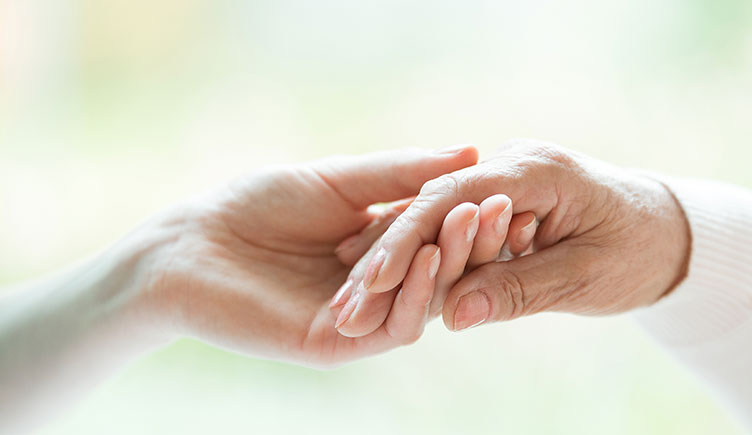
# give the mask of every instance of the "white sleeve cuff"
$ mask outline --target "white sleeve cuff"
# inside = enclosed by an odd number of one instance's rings
[[[752,192],[735,186],[709,181],[673,179],[661,177],[662,181],[673,191],[684,209],[689,221],[692,235],[692,248],[687,278],[671,293],[653,305],[635,312],[636,319],[660,343],[702,377],[752,426]]]

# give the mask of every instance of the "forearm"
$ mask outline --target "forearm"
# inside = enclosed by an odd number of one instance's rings
[[[0,302],[0,433],[30,430],[34,424],[43,424],[77,398],[132,359],[166,342],[168,338],[158,333],[161,329],[154,324],[144,299],[144,260],[148,258],[155,242],[147,241],[156,237],[137,234],[109,249],[101,255],[49,278],[27,284]]]
[[[752,231],[752,192],[736,187],[714,182],[670,179],[666,182],[680,200],[688,216],[693,236],[693,244],[688,277],[677,289],[654,305],[636,314],[637,318],[656,339],[709,383],[752,428],[752,379],[747,372],[752,365]]]

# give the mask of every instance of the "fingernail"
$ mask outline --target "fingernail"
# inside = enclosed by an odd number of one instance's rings
[[[533,219],[532,221],[521,229],[518,238],[518,244],[524,245],[530,242],[534,236],[536,228],[536,219]]]
[[[494,222],[493,227],[494,231],[499,235],[504,235],[507,233],[510,219],[512,214],[507,212],[511,209],[513,203],[509,202],[503,211],[499,214]]]
[[[448,147],[435,151],[436,154],[449,155],[454,154],[458,154],[460,153],[472,145],[466,144],[462,144],[464,145],[455,145]]]
[[[335,328],[338,328],[348,320],[354,311],[360,298],[360,293],[356,291],[347,303],[346,303],[335,322]]]
[[[471,220],[467,224],[466,230],[465,232],[466,240],[468,243],[472,241],[477,233],[479,224],[479,208],[476,208],[475,214]]]
[[[454,316],[454,331],[459,331],[477,326],[486,321],[490,314],[490,303],[486,294],[480,291],[475,291],[460,298]]]
[[[350,295],[353,285],[354,281],[352,278],[348,278],[348,280],[341,286],[332,299],[329,305],[329,308],[333,308],[343,304]]]
[[[431,258],[429,263],[428,276],[431,281],[436,277],[440,264],[441,259],[440,252],[440,248],[437,247],[435,254]]]
[[[366,271],[365,275],[363,279],[363,284],[365,289],[369,289],[378,276],[379,273],[385,261],[386,255],[384,248],[380,248],[375,256],[370,263]]]

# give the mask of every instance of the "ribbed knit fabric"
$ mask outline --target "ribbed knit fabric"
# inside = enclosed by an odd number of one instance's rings
[[[672,179],[662,178],[682,204],[688,217],[693,238],[688,277],[680,286],[653,306],[635,312],[635,317],[657,340],[707,382],[729,409],[739,416],[748,429],[752,429],[752,192],[735,186],[709,181]]]

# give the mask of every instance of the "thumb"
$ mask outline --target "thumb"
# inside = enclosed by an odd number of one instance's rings
[[[363,209],[372,204],[379,202],[387,202],[417,195],[424,183],[445,174],[476,164],[478,160],[478,151],[474,146],[465,145],[452,147],[436,151],[414,148],[379,152],[358,156],[339,156],[327,158],[313,163],[311,169],[350,204],[357,209]]]
[[[523,316],[545,311],[568,308],[567,298],[578,292],[587,280],[584,274],[590,261],[577,246],[563,242],[544,250],[509,261],[489,263],[474,270],[457,283],[451,290],[443,306],[443,319],[447,328],[455,332],[485,323],[510,320]]]

